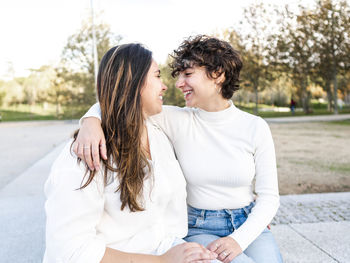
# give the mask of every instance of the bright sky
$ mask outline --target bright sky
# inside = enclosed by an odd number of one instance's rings
[[[185,37],[196,34],[209,34],[217,30],[239,26],[239,21],[243,19],[243,8],[255,0],[236,1],[232,0],[93,0],[96,13],[103,11],[103,20],[111,26],[113,31],[123,37],[122,43],[137,41],[144,44],[152,51],[157,62],[164,63],[168,53],[177,47]],[[90,0],[1,0],[0,5],[0,31],[1,35],[0,48],[0,78],[11,77],[9,69],[13,68],[16,76],[28,75],[28,69],[37,68],[43,65],[56,63],[59,59],[63,48],[69,36],[75,33],[80,28],[82,20],[87,18],[90,14]],[[286,4],[296,5],[298,0],[265,0],[264,3],[270,3],[279,5]]]

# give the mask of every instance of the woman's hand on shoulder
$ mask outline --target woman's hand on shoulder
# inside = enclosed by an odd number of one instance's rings
[[[210,263],[212,259],[213,260],[217,258],[217,254],[214,252],[212,252],[203,246],[197,243],[190,242],[181,244],[178,245],[173,247],[161,256],[162,260],[162,262],[167,263],[193,263],[197,262],[206,263]]]
[[[94,117],[88,117],[84,119],[75,142],[73,148],[74,153],[87,164],[91,171],[95,169],[99,171],[100,165],[100,154],[103,159],[107,159],[106,145],[105,138],[101,125],[101,121]]]
[[[229,263],[230,262],[237,256],[242,253],[242,250],[239,244],[232,238],[228,236],[216,240],[210,243],[207,247],[210,251],[214,252],[218,255],[217,259],[225,263]]]

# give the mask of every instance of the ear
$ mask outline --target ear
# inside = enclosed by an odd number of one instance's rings
[[[221,86],[225,80],[225,72],[222,72],[220,76],[219,73],[216,73],[217,77],[218,76],[215,80],[216,85],[220,85]]]

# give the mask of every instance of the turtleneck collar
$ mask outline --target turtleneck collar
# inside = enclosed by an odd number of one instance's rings
[[[202,109],[198,108],[196,113],[199,117],[200,118],[205,121],[210,122],[216,123],[223,122],[231,120],[236,117],[237,113],[238,113],[238,109],[236,108],[231,100],[228,100],[228,101],[230,105],[229,107],[223,110],[214,112],[209,112]]]

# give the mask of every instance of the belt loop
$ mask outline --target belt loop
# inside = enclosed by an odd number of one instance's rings
[[[207,210],[203,209],[201,211],[201,217],[204,221],[205,219],[206,211]]]

